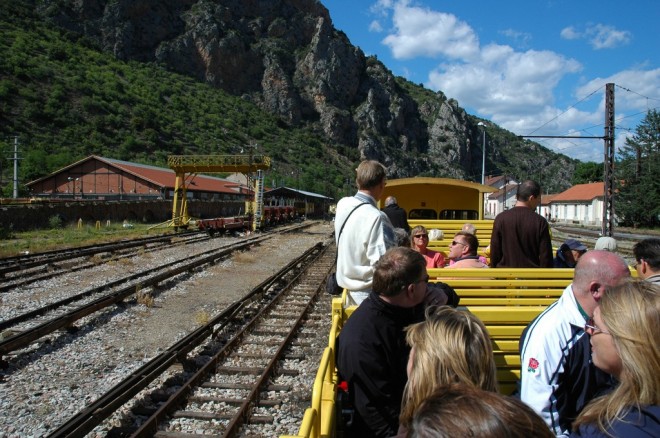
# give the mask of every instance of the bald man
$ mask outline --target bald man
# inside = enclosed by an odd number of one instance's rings
[[[388,217],[394,228],[400,228],[405,230],[408,235],[409,235],[411,229],[407,221],[407,214],[405,210],[398,205],[397,200],[394,196],[388,196],[385,201],[385,206],[382,210]]]
[[[630,270],[622,258],[612,252],[595,250],[585,253],[579,260],[575,269],[573,282],[563,291],[562,296],[535,319],[523,332],[520,343],[521,365],[521,399],[537,412],[557,436],[568,436],[573,421],[588,402],[601,391],[607,389],[611,382],[610,376],[594,366],[591,360],[591,349],[589,337],[584,330],[606,289],[617,284],[630,276]]]

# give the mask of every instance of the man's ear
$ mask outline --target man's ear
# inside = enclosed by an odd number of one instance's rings
[[[415,290],[415,284],[409,284],[406,288],[406,293],[408,298],[414,298]]]
[[[595,301],[599,301],[602,297],[602,294],[605,288],[603,287],[605,286],[600,283],[595,281],[592,281],[589,286],[589,291]]]

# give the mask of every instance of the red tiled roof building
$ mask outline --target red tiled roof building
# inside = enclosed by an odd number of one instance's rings
[[[33,196],[71,199],[75,198],[116,200],[149,199],[172,199],[175,180],[175,172],[169,169],[92,155],[61,169],[47,176],[31,182],[27,184]],[[204,175],[195,175],[190,178],[187,186],[188,196],[194,199],[211,200],[244,200],[249,190],[243,185],[220,178]]]

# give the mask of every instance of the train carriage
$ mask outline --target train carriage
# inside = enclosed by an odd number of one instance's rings
[[[471,221],[484,219],[484,213],[485,197],[490,193],[497,192],[495,188],[477,183],[448,178],[416,177],[388,180],[381,201],[381,205],[388,196],[396,196],[399,205],[407,211],[409,220],[456,220]]]

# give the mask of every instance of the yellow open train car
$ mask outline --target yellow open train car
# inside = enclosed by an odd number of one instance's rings
[[[477,183],[448,178],[414,177],[415,178],[388,179],[381,201],[381,208],[387,196],[396,196],[398,205],[406,210],[409,220],[460,220],[464,221],[483,220],[485,199],[488,193],[497,192],[495,188]]]

